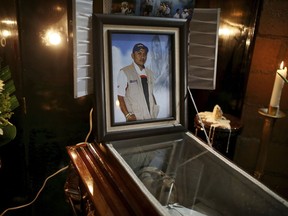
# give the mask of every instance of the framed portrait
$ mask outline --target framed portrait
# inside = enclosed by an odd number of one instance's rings
[[[99,142],[132,138],[159,134],[174,131],[185,130],[186,127],[185,118],[186,103],[185,98],[186,93],[187,51],[187,25],[185,20],[149,17],[133,17],[117,15],[93,14],[93,44],[95,99],[94,124],[97,141]]]

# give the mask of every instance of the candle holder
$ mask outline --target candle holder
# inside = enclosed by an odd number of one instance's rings
[[[274,119],[283,118],[287,115],[278,108],[280,107],[274,107],[270,106],[267,108],[260,108],[258,111],[258,113],[266,117],[269,117]]]
[[[254,173],[254,177],[259,180],[261,179],[263,175],[267,157],[267,152],[268,148],[271,138],[271,133],[274,126],[276,120],[282,118],[286,117],[285,113],[280,110],[279,107],[274,107],[270,106],[267,108],[260,108],[258,111],[259,114],[265,117],[262,131],[262,135],[260,143],[260,149],[258,153],[256,167]]]

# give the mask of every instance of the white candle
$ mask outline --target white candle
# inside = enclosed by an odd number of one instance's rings
[[[285,78],[286,78],[287,72],[287,68],[286,66],[283,70],[284,63],[283,60],[282,62],[279,69],[277,70],[275,79],[272,93],[270,101],[270,106],[273,107],[279,107],[282,90],[282,89],[284,85],[284,81],[279,74],[280,74]]]

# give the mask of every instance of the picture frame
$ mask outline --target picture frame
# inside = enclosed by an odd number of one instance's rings
[[[186,113],[187,71],[187,25],[186,20],[182,19],[146,17],[134,17],[117,15],[97,14],[93,14],[92,20],[93,30],[92,34],[93,40],[94,83],[95,101],[93,122],[94,124],[96,141],[101,142],[139,137],[147,136],[186,130]],[[156,85],[157,78],[147,75],[149,93],[149,103],[135,105],[139,110],[147,106],[150,110],[151,118],[142,116],[142,118],[134,108],[133,112],[129,111],[129,115],[135,113],[136,121],[127,121],[125,115],[117,103],[120,95],[118,88],[119,84],[119,73],[125,73],[120,71],[128,65],[134,65],[132,55],[135,45],[140,43],[147,48],[145,67],[145,72],[152,71],[152,57],[149,56],[152,51],[152,43],[151,39],[155,37],[165,41],[166,45],[164,52],[166,66],[164,65],[166,75],[162,75],[166,84],[160,85]],[[130,93],[132,92],[132,86],[137,86],[133,95],[129,95],[129,99],[134,99],[144,101],[142,91],[137,88],[143,85],[138,78],[134,80],[129,77],[129,81]],[[156,103],[152,103],[152,97]]]

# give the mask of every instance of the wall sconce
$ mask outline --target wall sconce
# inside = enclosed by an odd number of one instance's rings
[[[13,35],[13,25],[17,26],[17,22],[12,20],[7,19],[3,19],[2,21],[1,19],[0,26],[0,45],[3,47],[5,47],[7,43],[7,38],[12,37]],[[10,30],[8,29],[12,29],[12,31]],[[16,33],[15,34],[16,36]]]
[[[219,30],[219,37],[227,38],[231,36],[232,37],[236,37],[236,38],[240,37],[247,36],[248,28],[243,25],[238,24],[231,22],[227,20],[223,20],[223,22],[220,27]]]
[[[61,30],[54,29],[50,28],[51,29],[48,29],[44,32],[42,37],[42,41],[45,45],[46,46],[60,46],[62,44],[63,40],[63,34]]]
[[[53,16],[49,21],[50,22],[48,25],[44,26],[41,32],[40,33],[40,37],[42,41],[43,44],[47,47],[53,47],[57,48],[65,45],[64,43],[68,42],[67,35],[68,29],[67,22],[67,17],[64,12],[65,10],[64,8],[58,5],[55,5],[52,12]]]

